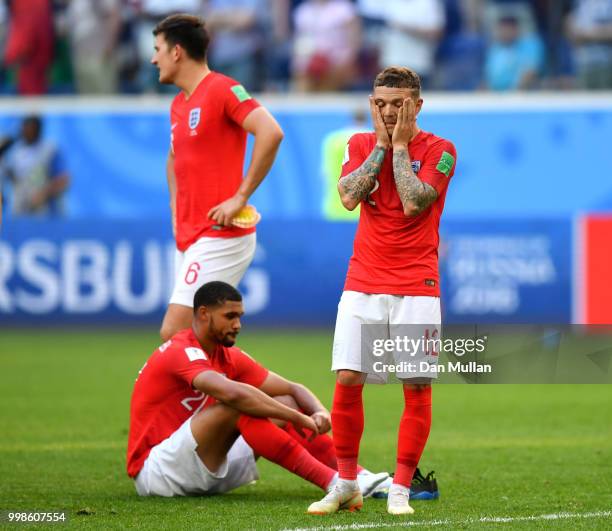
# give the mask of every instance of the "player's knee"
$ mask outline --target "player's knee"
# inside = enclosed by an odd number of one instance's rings
[[[337,373],[337,382],[341,384],[347,386],[360,385],[364,383],[366,376],[365,374],[360,372],[349,370],[338,370]]]
[[[292,409],[297,410],[300,408],[294,398],[290,395],[279,395],[273,397],[275,400]]]
[[[432,386],[430,382],[412,383],[405,383],[404,381],[404,388],[409,390],[413,390],[420,391],[428,388]]]
[[[169,340],[173,336],[173,332],[172,328],[165,323],[163,323],[159,331],[162,342],[165,342]]]
[[[164,317],[160,330],[160,337],[165,342],[172,338],[177,333],[180,331],[191,327],[193,316],[193,309],[186,306],[171,303]]]
[[[160,336],[163,343],[169,340],[179,331],[171,319],[165,318],[160,328]]]
[[[203,424],[208,428],[217,425],[222,425],[235,424],[240,416],[240,411],[225,404],[218,403],[210,407],[204,409],[193,415],[191,422],[192,430],[195,431],[199,425]]]
[[[278,395],[273,397],[275,400],[292,409],[298,410],[299,406],[293,397],[289,395]],[[276,419],[271,418],[270,420],[277,426],[283,428],[287,425],[287,421]]]

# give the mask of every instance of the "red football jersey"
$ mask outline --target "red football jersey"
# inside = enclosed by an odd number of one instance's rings
[[[416,217],[405,217],[393,175],[393,151],[388,150],[373,190],[361,204],[361,211],[344,289],[366,293],[417,296],[439,296],[438,246],[439,242],[438,229],[449,181],[455,171],[456,151],[452,143],[422,130],[411,142],[408,147],[413,170],[420,180],[431,185],[439,193],[436,201]],[[359,167],[370,155],[376,144],[376,133],[360,133],[350,137],[341,176],[345,176]]]
[[[232,226],[221,227],[208,217],[209,210],[235,194],[242,182],[247,133],[241,126],[247,115],[259,105],[237,81],[212,71],[199,84],[188,100],[182,91],[174,98],[171,108],[171,142],[174,155],[174,168],[176,179],[176,216],[177,228],[176,241],[178,249],[183,251],[201,237],[238,237],[254,232],[256,228],[244,229]]]
[[[202,409],[215,403],[215,399],[192,388],[192,381],[200,372],[212,370],[223,374],[229,379],[249,384],[258,387],[262,385],[269,372],[249,356],[236,347],[228,348],[220,347],[212,354],[204,353],[191,328],[178,333],[170,340],[159,347],[151,356],[140,371],[133,390],[130,411],[130,425],[127,454],[127,471],[129,476],[135,477],[141,469],[152,448],[170,436],[190,417]]]

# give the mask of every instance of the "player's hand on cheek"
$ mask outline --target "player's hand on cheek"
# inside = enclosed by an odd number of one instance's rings
[[[405,116],[409,130],[409,141],[411,141],[416,134],[417,127],[416,126],[416,117],[417,113],[415,101],[411,98],[407,98],[404,102],[405,107],[404,108]]]
[[[416,112],[414,101],[410,98],[406,98],[403,103],[398,112],[398,116],[392,137],[392,141],[393,147],[406,147],[414,135]]]
[[[379,108],[375,103],[374,99],[371,95],[369,98],[371,116],[376,135],[377,140],[377,144],[387,150],[390,146],[390,142],[389,135],[387,131],[386,127]]]
[[[220,225],[226,226],[231,224],[232,220],[241,209],[246,205],[246,200],[237,195],[230,198],[218,205],[214,207],[209,211],[208,216],[210,218]]]

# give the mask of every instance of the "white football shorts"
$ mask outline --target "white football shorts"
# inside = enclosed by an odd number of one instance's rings
[[[438,353],[429,339],[440,339],[441,331],[441,320],[440,301],[439,297],[421,296],[401,296],[381,294],[369,294],[352,291],[344,291],[339,303],[333,344],[332,371],[347,369],[368,374],[366,381],[370,383],[386,383],[391,375],[401,380],[414,380],[410,383],[426,383],[437,376]]]
[[[211,281],[224,281],[236,287],[242,278],[253,258],[256,247],[256,234],[252,233],[245,236],[230,238],[224,238],[202,237],[183,252],[177,250],[175,256],[175,283],[173,292],[170,299],[170,303],[193,307],[193,301],[195,293],[200,286]]]
[[[238,438],[228,453],[225,462],[215,474],[208,470],[196,453],[197,444],[190,427],[191,418],[182,424],[180,428],[164,441],[153,447],[135,481],[136,492],[141,496],[192,496],[224,493],[249,483],[259,478],[254,455],[252,450],[242,437]]]

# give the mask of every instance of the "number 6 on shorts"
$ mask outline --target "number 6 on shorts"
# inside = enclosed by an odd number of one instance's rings
[[[198,262],[192,262],[189,266],[185,275],[184,281],[185,279],[186,284],[191,285],[197,281],[199,273],[201,267]]]

